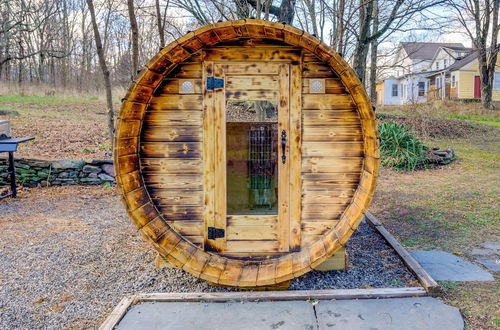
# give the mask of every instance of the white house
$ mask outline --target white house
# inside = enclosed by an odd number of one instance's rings
[[[470,51],[460,43],[441,43],[419,42],[402,42],[399,47],[392,65],[394,76],[380,80],[377,84],[377,105],[391,105],[417,103],[427,101],[428,84],[427,73],[434,71],[433,65],[444,65],[444,63],[451,64],[451,58],[446,56],[451,56],[448,52],[455,54]],[[398,88],[393,86],[398,83]]]

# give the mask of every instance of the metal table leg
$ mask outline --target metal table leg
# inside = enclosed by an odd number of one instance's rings
[[[17,193],[16,186],[16,175],[14,163],[14,154],[13,152],[9,152],[9,157],[8,155],[9,160],[8,171],[10,172],[11,184],[11,195],[12,197],[16,197]]]

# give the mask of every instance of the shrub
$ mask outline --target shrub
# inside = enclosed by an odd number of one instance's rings
[[[398,124],[393,122],[388,123],[381,123],[379,126],[379,130],[381,141],[380,145],[381,159],[382,166],[387,167],[391,167],[397,170],[414,170],[418,168],[426,167],[427,162],[426,151],[427,149],[420,140],[411,134],[409,129],[407,126]]]

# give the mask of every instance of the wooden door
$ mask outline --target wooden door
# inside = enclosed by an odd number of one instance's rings
[[[481,89],[480,76],[475,76],[474,79],[474,98],[481,98]]]
[[[290,150],[297,150],[295,145],[291,146],[290,138],[300,133],[290,131],[290,65],[286,63],[263,63],[205,63],[206,113],[205,152],[206,180],[205,190],[206,248],[228,254],[260,255],[290,251],[290,240],[291,232],[290,217],[291,177],[300,178],[300,166],[291,166]],[[300,231],[294,230],[293,235],[300,235]],[[295,203],[301,199],[294,198]]]

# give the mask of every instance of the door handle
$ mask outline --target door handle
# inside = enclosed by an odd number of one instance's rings
[[[287,135],[285,130],[282,130],[281,137],[282,156],[282,163],[285,164],[286,162],[286,142]]]

